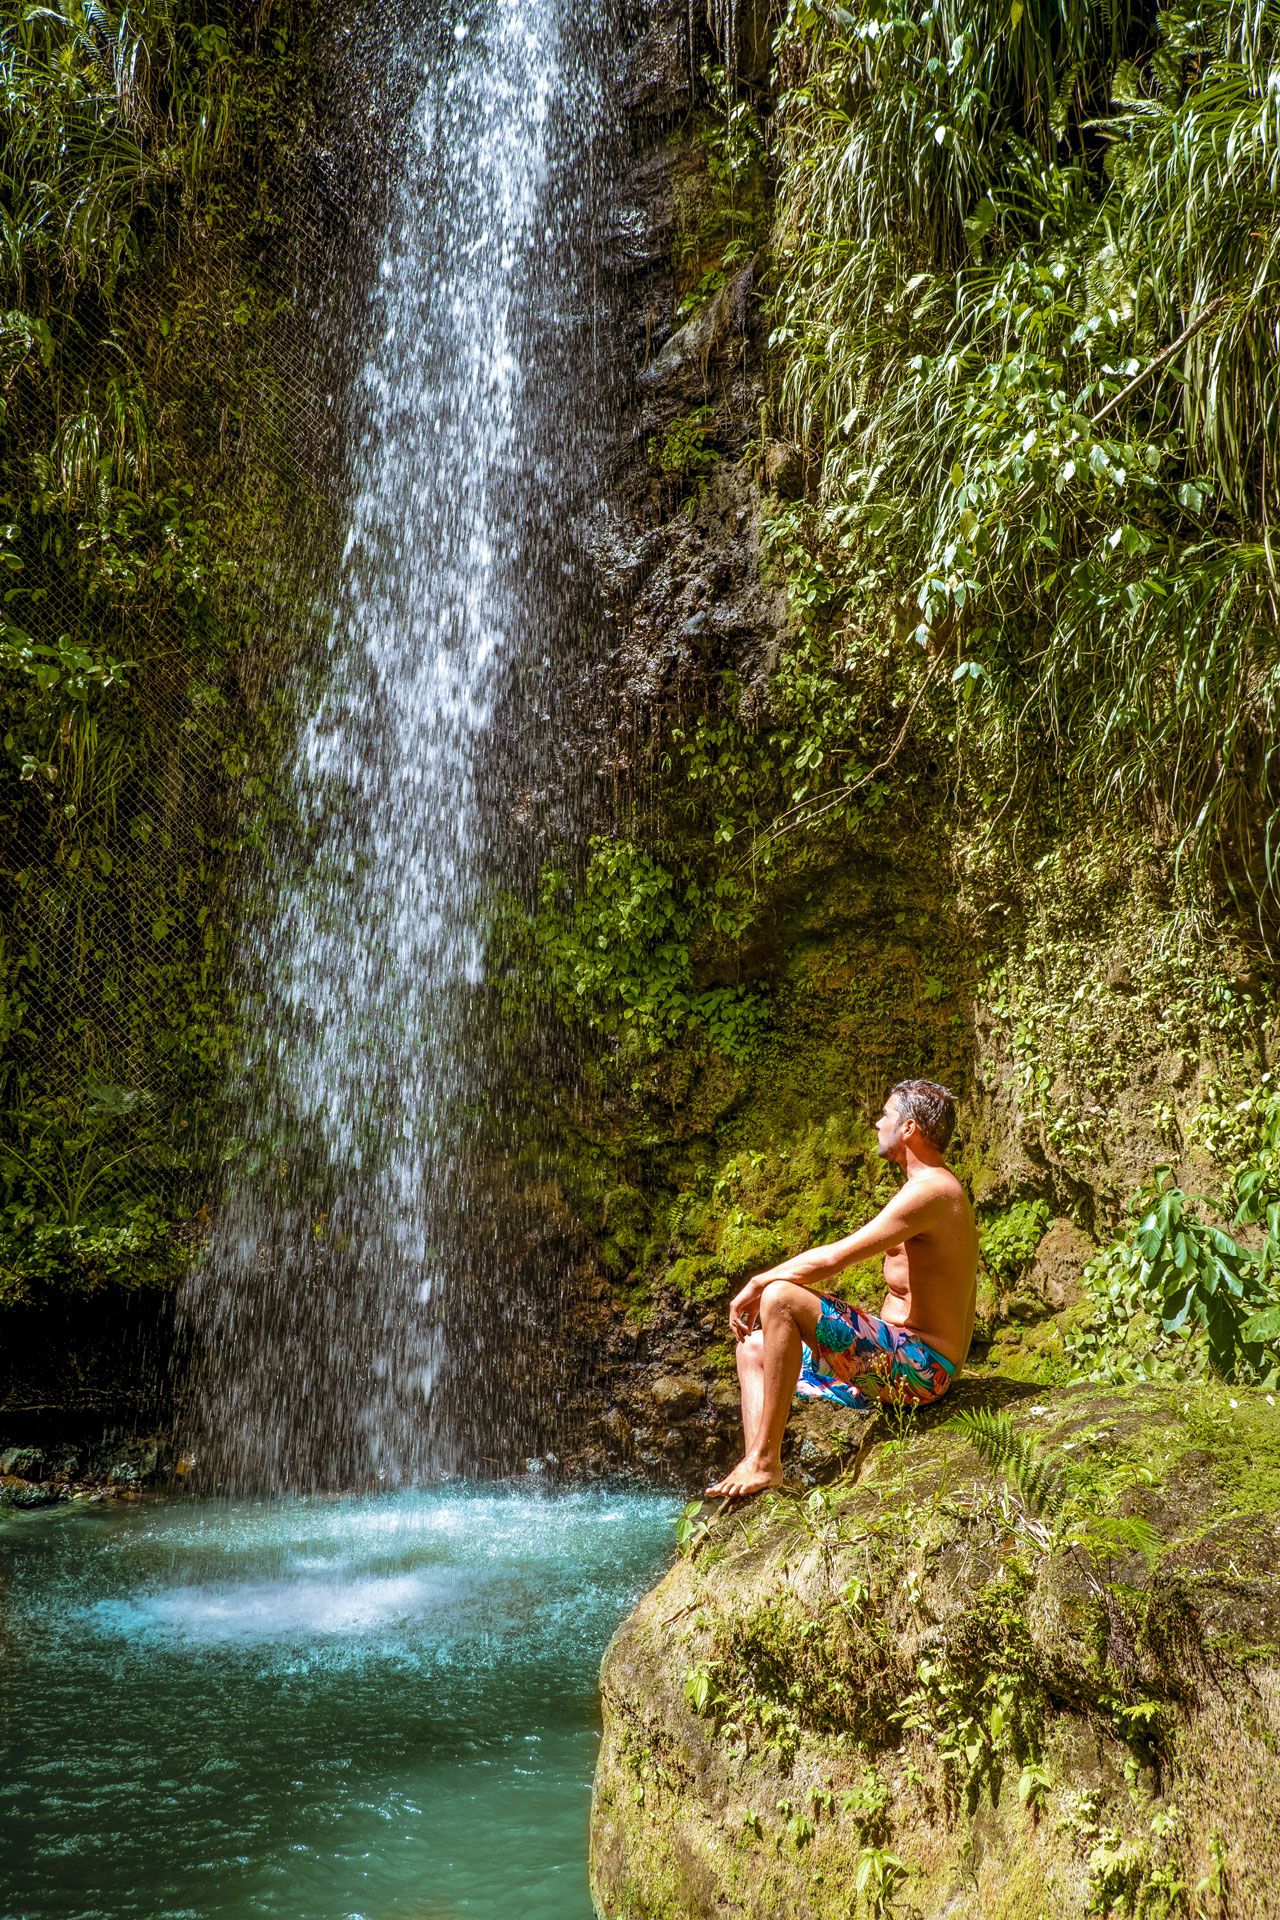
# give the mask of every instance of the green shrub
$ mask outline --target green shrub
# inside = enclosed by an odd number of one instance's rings
[[[958,774],[997,761],[1016,785],[1006,805],[1027,807],[1052,779],[1107,809],[1131,805],[1157,815],[1186,862],[1207,873],[1224,848],[1252,890],[1269,891],[1280,841],[1280,814],[1264,794],[1280,697],[1275,588],[1264,479],[1280,459],[1280,416],[1271,400],[1271,316],[1280,282],[1273,226],[1272,113],[1280,9],[1273,0],[1249,16],[1232,0],[1165,8],[1154,46],[1141,11],[1072,0],[1050,13],[873,0],[853,11],[793,0],[780,33],[773,335],[781,416],[818,476],[816,517],[833,563],[870,619],[889,594],[918,613],[919,672],[941,714],[948,682]]]
[[[1093,1308],[1091,1319],[1067,1336],[1066,1350],[1076,1372],[1091,1378],[1112,1380],[1151,1377],[1168,1370],[1198,1371],[1206,1364],[1224,1378],[1273,1386],[1280,1382],[1280,1300],[1278,1296],[1280,1193],[1265,1183],[1273,1176],[1259,1166],[1237,1213],[1235,1224],[1246,1224],[1264,1209],[1268,1227],[1259,1247],[1250,1247],[1203,1217],[1204,1205],[1177,1187],[1168,1168],[1159,1169],[1153,1187],[1140,1198],[1141,1216],[1130,1237],[1104,1250],[1085,1269],[1086,1294]]]
[[[677,875],[628,840],[594,839],[585,875],[576,884],[562,868],[544,872],[539,910],[531,926],[534,953],[561,1013],[619,1041],[627,1054],[644,1057],[694,1032],[733,1060],[747,1057],[755,1045],[762,1017],[760,997],[745,986],[733,985],[700,987],[695,984],[691,942],[703,917],[704,904],[691,874]]]
[[[713,407],[703,405],[679,417],[671,423],[662,439],[651,438],[648,444],[648,456],[652,464],[665,474],[681,479],[705,476],[715,464],[717,457],[715,450],[706,443],[714,428],[715,414]]]
[[[1031,1262],[1049,1223],[1051,1211],[1047,1203],[1040,1199],[1017,1201],[981,1225],[980,1246],[983,1260],[989,1272],[1002,1281],[1014,1281]]]
[[[54,1296],[94,1294],[109,1289],[135,1291],[172,1284],[190,1262],[194,1248],[152,1204],[144,1200],[108,1218],[77,1225],[27,1224],[0,1217],[0,1307],[38,1306]]]

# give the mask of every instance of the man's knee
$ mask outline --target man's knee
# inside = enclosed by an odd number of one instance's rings
[[[813,1342],[822,1308],[822,1301],[815,1293],[792,1282],[779,1280],[768,1283],[762,1294],[760,1306],[760,1323],[762,1329],[794,1327],[804,1341]]]
[[[779,1280],[768,1283],[762,1293],[760,1305],[761,1323],[778,1318],[796,1319],[797,1308],[801,1308],[814,1297],[804,1289],[789,1281]]]
[[[762,1328],[758,1328],[738,1343],[736,1351],[739,1368],[761,1370],[764,1363],[764,1340]]]

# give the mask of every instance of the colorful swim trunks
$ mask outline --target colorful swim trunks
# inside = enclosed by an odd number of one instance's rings
[[[905,1328],[893,1325],[829,1296],[822,1296],[822,1308],[813,1345],[804,1344],[802,1370],[796,1393],[803,1398],[828,1400],[844,1406],[868,1411],[875,1401],[921,1407],[938,1399],[947,1390],[956,1371],[954,1364]]]

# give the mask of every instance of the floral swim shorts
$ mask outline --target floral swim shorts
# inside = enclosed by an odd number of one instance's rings
[[[956,1366],[905,1328],[894,1325],[829,1296],[821,1296],[823,1306],[812,1347],[805,1343],[797,1394],[804,1399],[823,1399],[851,1408],[868,1410],[875,1400],[909,1406],[922,1406],[937,1400],[949,1388]]]

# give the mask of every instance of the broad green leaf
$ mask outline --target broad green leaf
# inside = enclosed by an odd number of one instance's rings
[[[1240,1336],[1243,1341],[1252,1344],[1269,1344],[1280,1340],[1280,1305],[1271,1305],[1251,1315],[1240,1327]]]

